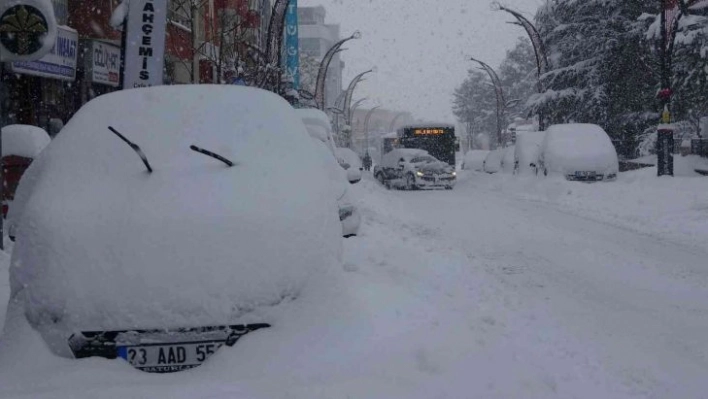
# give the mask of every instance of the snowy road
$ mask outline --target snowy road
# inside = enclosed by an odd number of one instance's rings
[[[23,333],[21,343],[8,343],[0,355],[0,398],[127,398],[224,399],[455,398],[706,398],[708,379],[708,248],[700,244],[703,230],[675,226],[676,233],[663,240],[655,233],[668,227],[660,218],[633,223],[628,211],[611,220],[603,213],[593,214],[589,198],[576,208],[530,199],[527,182],[513,180],[500,190],[501,176],[464,175],[455,191],[417,192],[387,191],[369,179],[354,187],[364,219],[361,236],[345,241],[344,267],[313,281],[313,290],[282,309],[281,324],[261,334],[251,334],[230,350],[223,350],[198,369],[169,376],[153,376],[133,371],[120,361],[98,360],[68,361],[48,355],[35,333]],[[708,210],[699,194],[695,203],[687,201],[697,227]],[[596,186],[572,185],[574,190],[623,190],[622,184]],[[640,231],[647,222],[652,229]]]
[[[564,383],[555,380],[572,366],[597,389],[597,398],[612,395],[637,395],[641,397],[701,397],[708,386],[708,254],[707,248],[660,240],[651,236],[559,210],[549,205],[517,198],[489,189],[488,180],[496,177],[477,175],[459,185],[455,192],[390,192],[389,211],[405,225],[419,226],[418,236],[431,243],[436,242],[449,246],[448,253],[461,252],[467,256],[470,267],[476,269],[480,280],[489,280],[485,285],[496,288],[503,299],[503,308],[498,310],[511,319],[506,331],[512,338],[509,344],[521,346],[528,343],[533,362],[549,373],[545,377],[552,392]],[[588,392],[574,387],[567,393],[584,397]],[[559,359],[567,363],[554,364]]]

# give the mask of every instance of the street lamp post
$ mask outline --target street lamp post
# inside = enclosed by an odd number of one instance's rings
[[[345,98],[344,103],[345,120],[348,125],[351,125],[352,110],[352,101],[353,93],[356,87],[363,79],[363,77],[369,73],[373,72],[373,69],[366,71],[361,73],[354,78],[350,83],[347,89]]]
[[[536,59],[537,69],[537,86],[538,92],[542,94],[545,89],[542,82],[542,76],[549,71],[549,63],[545,46],[540,34],[534,25],[520,13],[516,11],[503,6],[499,3],[494,3],[493,6],[496,10],[504,11],[512,15],[516,20],[513,24],[521,26],[524,28],[533,46]],[[538,115],[539,123],[539,130],[545,130],[545,119],[543,112],[539,111]]]
[[[479,64],[482,70],[484,70],[489,76],[495,91],[496,99],[496,113],[497,135],[497,142],[498,146],[502,145],[503,137],[503,129],[505,108],[507,107],[507,103],[505,99],[501,82],[494,69],[487,64],[472,57],[471,60]]]
[[[696,0],[660,0],[660,12],[661,34],[660,46],[661,64],[661,88],[657,94],[661,102],[661,123],[657,130],[657,174],[661,176],[665,175],[674,176],[674,161],[673,157],[674,137],[674,130],[671,124],[672,120],[671,111],[671,100],[673,93],[671,81],[672,58],[676,34],[678,30],[679,22],[682,16],[689,13],[689,6],[696,2]]]
[[[341,40],[333,45],[324,56],[320,64],[316,81],[316,84],[314,96],[317,106],[320,110],[324,110],[326,105],[325,98],[325,86],[327,73],[332,60],[336,54],[342,51],[341,47],[348,41],[361,38],[361,33],[358,30],[349,37]]]

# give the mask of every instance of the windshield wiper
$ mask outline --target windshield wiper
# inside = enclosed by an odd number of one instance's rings
[[[116,135],[131,147],[139,156],[150,174],[153,170],[145,155],[139,146],[129,140],[115,129],[111,125],[107,128]]]
[[[208,156],[218,160],[222,162],[228,166],[229,167],[233,167],[235,164],[231,161],[224,157],[220,155],[215,153],[196,146],[191,144],[190,149],[194,151]]]

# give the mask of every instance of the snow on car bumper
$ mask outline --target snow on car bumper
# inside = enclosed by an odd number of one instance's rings
[[[420,177],[421,176],[416,177],[416,184],[419,188],[424,189],[432,189],[452,187],[456,184],[456,177],[451,175],[427,175]]]

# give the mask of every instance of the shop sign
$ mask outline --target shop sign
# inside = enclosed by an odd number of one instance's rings
[[[52,5],[49,0],[17,0],[13,1],[3,1],[0,5],[0,61],[4,62],[19,61],[30,61],[39,59],[49,52],[57,27]]]
[[[125,66],[123,86],[125,89],[163,85],[163,75],[167,13],[167,0],[131,0],[129,7],[127,30],[127,44],[125,54]]]
[[[78,42],[78,35],[76,31],[69,28],[60,26],[57,30],[55,45],[51,49],[45,56],[36,61],[25,61],[13,62],[11,66],[12,73],[23,74],[70,81],[75,80],[76,74]]]
[[[89,81],[96,84],[101,84],[115,87],[119,87],[120,67],[120,48],[116,46],[100,41],[91,41],[87,49],[86,58],[86,75]]]

